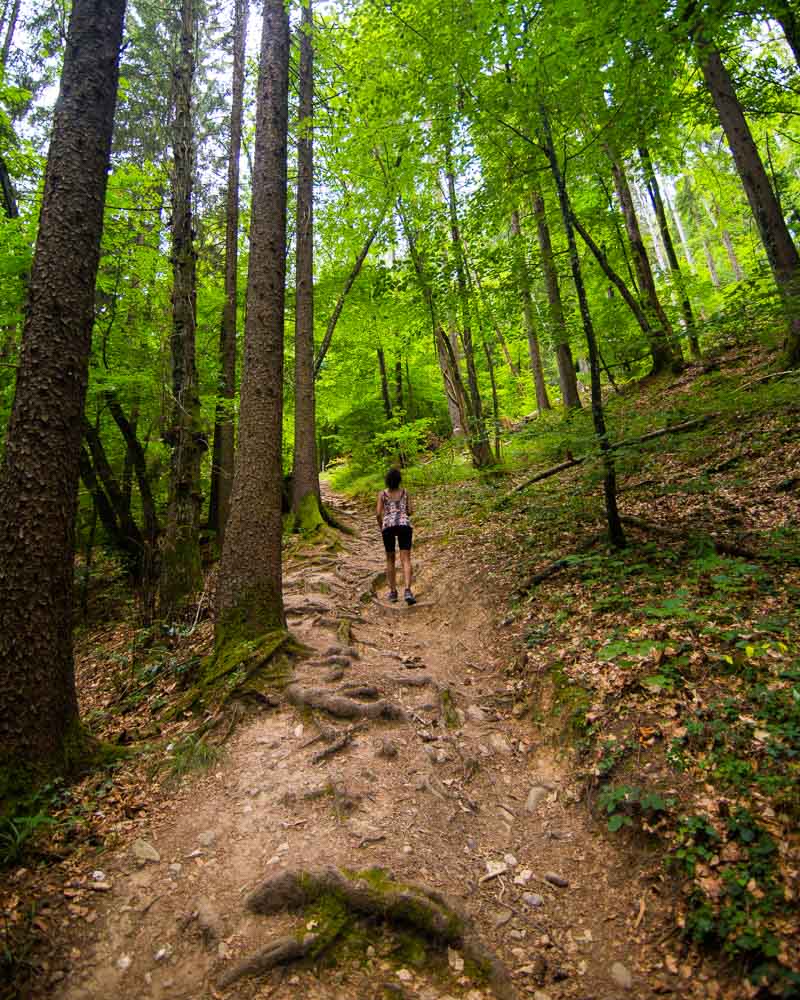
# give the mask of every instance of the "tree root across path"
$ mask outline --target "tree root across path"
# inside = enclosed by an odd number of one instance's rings
[[[320,688],[306,687],[296,684],[291,684],[286,689],[285,693],[288,700],[296,706],[322,710],[338,718],[353,719],[362,718],[396,720],[405,719],[405,713],[399,705],[385,699],[365,703],[343,695],[333,693]]]
[[[270,877],[248,896],[245,907],[253,913],[267,915],[285,911],[312,910],[319,914],[314,933],[303,936],[289,936],[275,940],[262,950],[238,963],[221,977],[219,985],[223,988],[248,975],[262,974],[275,966],[306,958],[317,958],[346,933],[356,916],[388,923],[396,931],[410,930],[435,946],[459,949],[491,987],[497,1000],[516,1000],[517,994],[506,968],[476,935],[469,919],[458,902],[427,886],[396,882],[390,873],[377,868],[355,873],[326,867],[317,871],[288,871]]]

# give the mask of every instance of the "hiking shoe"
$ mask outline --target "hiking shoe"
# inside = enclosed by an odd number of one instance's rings
[[[405,589],[404,594],[404,598],[407,604],[410,606],[416,603],[416,599],[412,593],[411,589]]]
[[[388,600],[391,602],[397,602],[398,598],[398,594],[397,590],[390,590],[388,594]]]

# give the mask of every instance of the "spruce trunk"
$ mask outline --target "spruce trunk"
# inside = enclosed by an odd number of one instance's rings
[[[302,17],[299,33],[300,58],[299,69],[299,95],[296,263],[295,370],[295,393],[292,507],[302,531],[312,531],[322,524],[320,509],[320,492],[316,438],[314,350],[313,229],[313,95],[312,0],[303,0]]]
[[[219,394],[221,398],[216,407],[209,516],[209,525],[216,533],[221,544],[224,540],[224,533],[230,509],[230,499],[234,470],[235,447],[234,406],[236,383],[236,361],[238,274],[239,202],[239,186],[245,65],[248,7],[248,0],[235,0],[233,46],[232,102],[231,107],[227,186],[225,267],[225,296],[220,335],[220,367]]]
[[[160,610],[163,617],[170,617],[202,584],[199,530],[201,504],[200,479],[201,459],[206,446],[200,423],[200,404],[195,352],[196,296],[196,256],[193,244],[192,196],[195,157],[192,112],[192,92],[194,72],[194,0],[182,0],[179,61],[175,81],[174,171],[172,189],[172,253],[173,275],[171,352],[172,356],[172,412],[168,440],[172,447],[168,511],[161,555]]]
[[[289,22],[284,0],[268,0],[264,3],[257,104],[254,173],[244,357],[238,451],[231,506],[220,567],[217,602],[218,612],[215,640],[217,650],[285,627],[282,597],[282,566],[281,562],[283,469],[282,462],[283,360],[285,280]]]
[[[65,744],[78,721],[72,647],[74,538],[82,428],[94,312],[94,298],[116,98],[125,0],[74,0],[49,151],[14,401],[7,433],[0,482],[0,766],[10,770],[58,767],[65,762]]]

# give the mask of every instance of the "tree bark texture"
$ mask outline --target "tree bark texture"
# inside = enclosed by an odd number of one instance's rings
[[[800,363],[800,256],[793,242],[729,75],[717,48],[710,42],[699,39],[697,45],[703,74],[724,130],[744,189],[751,207],[774,278],[782,299],[787,319],[787,333],[785,347],[787,367]]]
[[[320,488],[316,442],[316,426],[314,360],[313,220],[313,58],[312,35],[313,23],[312,0],[303,0],[299,40],[300,53],[297,157],[298,163],[296,237],[295,390],[293,474],[292,485],[292,509],[310,527],[319,521]]]
[[[616,469],[605,423],[602,401],[598,350],[581,271],[573,227],[573,215],[565,182],[555,151],[548,117],[545,108],[540,108],[544,146],[558,194],[563,224],[568,246],[571,267],[589,353],[591,385],[591,404],[594,427],[602,459],[604,472],[604,496],[610,541],[618,548],[625,546],[626,542],[617,504]]]
[[[477,377],[472,336],[470,306],[465,264],[458,220],[455,181],[451,151],[448,145],[445,154],[449,214],[450,218],[451,240],[455,259],[457,283],[462,320],[461,337],[466,365],[472,422],[470,434],[475,440],[470,444],[475,466],[481,468],[491,465],[493,460],[486,429]]]
[[[230,514],[221,561],[218,589],[217,647],[255,637],[285,625],[282,598],[282,429],[284,310],[285,288],[289,19],[283,0],[265,0],[259,71],[244,363],[241,397],[239,443]]]
[[[639,153],[644,173],[647,190],[657,222],[675,287],[681,302],[681,309],[692,355],[696,357],[700,357],[700,351],[691,303],[679,264],[667,218],[665,207],[657,177],[648,149],[640,146]]]
[[[403,371],[402,358],[398,357],[395,362],[395,408],[402,413],[405,409],[404,405],[403,390]]]
[[[62,765],[64,743],[78,716],[72,652],[72,622],[74,535],[82,428],[94,312],[94,299],[117,88],[125,0],[74,0],[48,158],[17,380],[0,479],[0,762],[8,767]]]
[[[558,276],[546,214],[545,203],[542,193],[537,189],[531,193],[531,204],[537,227],[537,236],[548,299],[548,310],[551,338],[555,351],[563,405],[567,410],[581,407],[574,362],[569,343],[569,337],[566,325],[558,280]]]
[[[21,0],[13,0],[13,5],[10,14],[7,26],[5,28],[5,33],[2,50],[0,57],[4,68],[7,64],[20,11],[21,4]]]
[[[202,585],[202,573],[199,540],[199,527],[202,498],[200,490],[200,465],[205,446],[200,423],[200,405],[195,350],[196,302],[196,255],[193,244],[192,195],[195,158],[192,113],[192,94],[194,71],[194,0],[182,0],[179,61],[175,77],[174,163],[172,187],[172,257],[173,271],[171,348],[172,360],[172,413],[168,439],[172,449],[168,511],[161,553],[160,610],[165,618],[175,613],[183,602]]]
[[[234,9],[232,93],[227,182],[225,261],[225,297],[220,334],[220,356],[219,401],[216,405],[209,515],[209,525],[222,543],[229,512],[234,469],[235,447],[234,404],[236,388],[239,208],[239,186],[248,9],[248,0],[235,0]]]
[[[634,265],[651,332],[649,345],[653,363],[653,372],[658,373],[669,369],[677,359],[677,353],[672,347],[673,331],[658,296],[650,263],[641,233],[624,167],[616,152],[609,148],[608,153],[612,163],[612,171],[615,188],[622,212],[633,255]]]
[[[535,327],[533,315],[533,303],[525,247],[522,235],[518,210],[514,209],[511,216],[510,232],[512,240],[512,252],[518,292],[523,312],[523,320],[529,349],[530,363],[534,381],[538,412],[552,409],[545,382],[539,342]]]
[[[797,7],[784,0],[769,0],[765,7],[768,14],[780,24],[788,44],[791,49],[798,67],[800,68],[800,16],[797,12]]]

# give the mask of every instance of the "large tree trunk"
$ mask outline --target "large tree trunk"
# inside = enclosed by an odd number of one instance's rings
[[[544,198],[539,189],[532,191],[531,198],[532,209],[537,226],[537,236],[548,299],[548,310],[551,339],[555,349],[562,403],[567,410],[581,407],[574,362],[571,351],[559,286],[558,276],[547,219]]]
[[[605,424],[601,392],[598,350],[581,271],[573,227],[573,215],[563,174],[558,163],[546,110],[542,106],[540,110],[545,151],[557,190],[564,229],[567,240],[571,268],[579,304],[590,360],[592,416],[604,468],[604,495],[609,535],[612,544],[617,547],[625,547],[626,541],[617,506],[616,474],[614,459]]]
[[[265,0],[259,72],[245,343],[238,452],[231,507],[219,573],[216,642],[218,650],[284,627],[281,566],[283,469],[282,464],[283,366],[285,283],[289,22],[284,0]]]
[[[13,4],[7,26],[5,28],[5,36],[3,42],[2,51],[0,59],[4,68],[7,64],[8,60],[21,6],[21,0],[13,0]]]
[[[529,349],[530,363],[534,381],[538,412],[552,409],[547,392],[542,363],[540,347],[533,317],[533,304],[524,243],[522,237],[519,214],[515,208],[511,216],[510,232],[512,240],[512,254],[518,291],[523,311],[523,318]]]
[[[668,319],[658,296],[650,263],[641,233],[624,167],[621,160],[614,150],[609,148],[608,153],[612,163],[612,171],[616,193],[619,200],[633,256],[636,274],[651,332],[649,345],[653,363],[653,373],[659,373],[672,367],[680,356],[680,351],[672,348],[673,333]]]
[[[316,435],[314,355],[313,224],[313,53],[311,34],[313,26],[312,0],[302,0],[302,18],[299,33],[300,56],[299,73],[298,172],[297,189],[295,360],[295,393],[292,507],[301,530],[310,531],[322,524]]]
[[[173,272],[171,348],[172,356],[172,405],[171,426],[167,436],[172,449],[168,512],[161,554],[160,611],[167,618],[203,583],[199,540],[199,526],[202,497],[200,490],[200,466],[205,444],[200,425],[200,405],[195,353],[196,296],[196,256],[193,244],[192,215],[192,192],[195,155],[192,113],[192,88],[194,72],[194,0],[182,0],[179,61],[175,79],[174,165],[172,207],[172,254]]]
[[[249,4],[246,0],[235,0],[233,43],[233,66],[227,186],[225,267],[225,296],[220,335],[220,368],[219,393],[221,398],[216,405],[209,514],[209,525],[222,543],[230,508],[230,498],[233,479],[235,451],[234,404],[236,385],[237,302],[238,282],[239,185],[247,24]]]
[[[466,278],[466,271],[458,221],[455,185],[455,178],[450,147],[445,150],[446,174],[451,235],[451,241],[454,253],[457,283],[462,320],[461,335],[467,372],[471,413],[472,417],[470,433],[475,439],[470,445],[474,464],[478,469],[494,464],[486,430],[482,402],[478,385],[472,337],[469,291]]]
[[[698,52],[706,84],[710,92],[724,130],[743,186],[752,210],[784,307],[787,319],[787,331],[784,362],[787,367],[800,364],[800,257],[789,232],[732,83],[718,50],[712,43],[701,38],[697,42]]]
[[[675,249],[667,219],[664,203],[658,181],[649,152],[646,147],[640,147],[639,152],[644,172],[646,186],[657,222],[675,287],[680,298],[685,328],[689,339],[691,352],[694,357],[700,357],[700,352],[691,304]]]
[[[75,729],[78,715],[72,652],[72,621],[74,534],[83,415],[94,312],[94,299],[117,88],[125,0],[74,0],[48,159],[15,394],[0,477],[0,766],[7,770],[63,765],[65,740]]]

